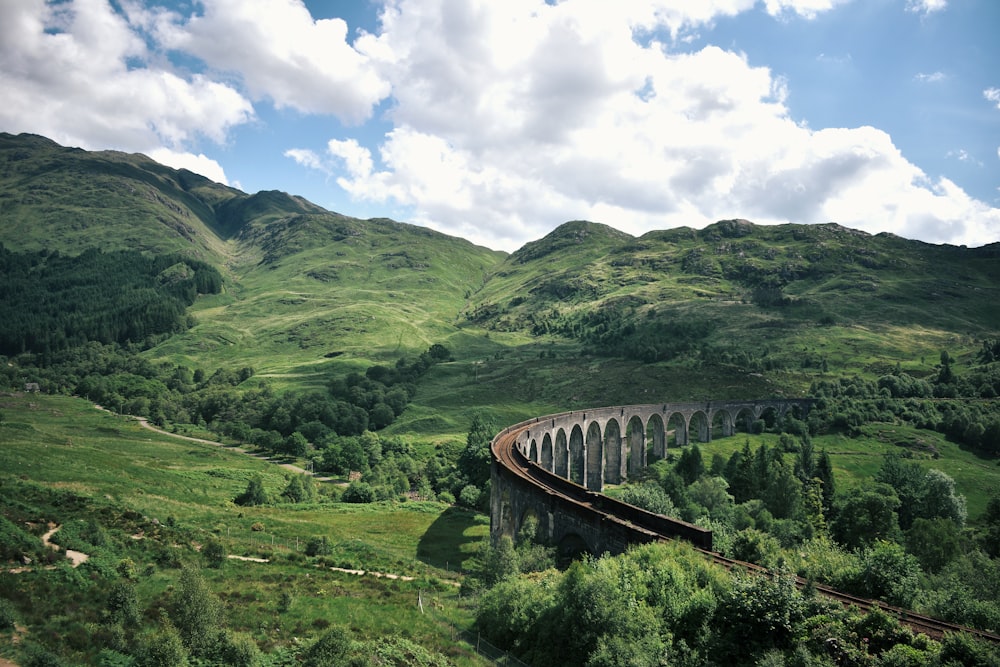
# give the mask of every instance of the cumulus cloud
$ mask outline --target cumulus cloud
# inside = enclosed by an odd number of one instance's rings
[[[0,25],[0,84],[6,101],[0,107],[0,126],[9,131],[39,133],[65,144],[95,149],[112,148],[150,153],[160,147],[183,153],[183,147],[201,137],[222,142],[231,128],[253,118],[251,103],[230,85],[199,75],[184,76],[155,64],[141,33],[126,16],[113,10],[106,0],[75,0],[51,5],[39,0],[29,0],[6,6],[4,20]],[[222,170],[205,160],[188,164],[203,165],[216,177]]]
[[[204,3],[204,13],[185,20],[177,16],[175,21],[161,21],[156,24],[155,35],[163,46],[197,56],[214,69],[234,73],[243,81],[254,99],[271,99],[278,108],[286,107],[309,113],[331,114],[348,123],[359,123],[368,118],[374,105],[389,94],[389,85],[379,74],[364,51],[364,45],[370,41],[363,36],[357,41],[358,49],[348,43],[348,28],[346,22],[340,18],[314,20],[301,0],[214,0]]]
[[[180,152],[161,147],[148,151],[148,157],[164,165],[177,169],[186,169],[206,177],[218,183],[230,185],[223,168],[217,161],[206,156],[202,152],[196,155],[189,152]]]
[[[743,55],[712,46],[690,53],[676,52],[672,43],[635,39],[637,25],[648,31],[659,17],[667,31],[743,8],[743,2],[711,3],[685,18],[665,7],[663,13],[608,12],[602,2],[459,3],[399,0],[386,11],[376,53],[393,87],[392,130],[381,143],[377,158],[358,144],[331,141],[324,159],[342,174],[337,182],[355,198],[411,206],[414,220],[493,247],[514,248],[566,219],[585,218],[607,223],[632,233],[681,225],[699,226],[737,214],[763,223],[835,221],[864,230],[959,243],[1000,234],[1000,213],[972,200],[950,181],[932,179],[903,157],[886,132],[870,127],[813,130],[794,121],[785,105],[786,83],[766,68],[752,66]],[[768,4],[768,11],[822,11],[833,3],[787,3]],[[516,33],[518,49],[509,48]]]
[[[152,57],[140,32],[104,0],[74,0],[57,4],[31,0],[6,6],[0,28],[0,86],[4,91],[4,104],[0,106],[0,125],[7,131],[40,133],[64,144],[94,149],[112,148],[149,153],[159,150],[164,159],[179,160],[184,150],[174,150],[202,137],[221,142],[231,128],[253,118],[251,103],[231,86],[200,75],[182,76],[170,70],[150,64]],[[187,167],[205,170],[210,178],[225,178],[217,162],[184,157]]]

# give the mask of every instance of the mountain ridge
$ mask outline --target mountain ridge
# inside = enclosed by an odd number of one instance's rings
[[[254,364],[262,374],[294,386],[314,387],[331,368],[354,368],[426,349],[432,343],[451,344],[467,362],[482,357],[516,357],[530,375],[529,359],[558,352],[567,360],[580,354],[641,364],[647,373],[677,374],[676,364],[719,365],[709,388],[687,387],[690,396],[703,395],[719,384],[737,386],[761,371],[774,381],[774,391],[802,394],[817,367],[855,373],[898,363],[916,374],[931,374],[936,353],[948,346],[970,356],[981,339],[1000,332],[1000,313],[989,305],[1000,300],[1000,243],[969,249],[853,230],[835,223],[758,225],[744,219],[720,220],[702,229],[676,228],[631,235],[599,222],[571,220],[508,255],[423,227],[382,218],[362,220],[329,211],[293,194],[266,190],[250,195],[189,172],[162,166],[144,156],[66,148],[39,136],[0,134],[0,240],[8,249],[79,252],[88,247],[137,250],[154,254],[180,253],[215,265],[226,279],[221,293],[199,297],[190,309],[198,325],[163,342],[146,354],[182,363],[232,367]]]

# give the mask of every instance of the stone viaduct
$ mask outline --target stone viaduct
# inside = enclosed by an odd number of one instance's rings
[[[812,403],[812,399],[768,399],[760,400],[665,403],[605,407],[538,417],[509,427],[495,437],[492,444],[491,499],[491,533],[494,539],[504,534],[515,536],[528,516],[537,519],[541,537],[565,551],[622,552],[629,543],[650,541],[665,536],[684,538],[711,550],[711,533],[695,526],[640,510],[600,494],[606,484],[619,484],[632,477],[648,464],[666,456],[668,445],[684,446],[693,439],[708,443],[714,434],[728,436],[760,419],[770,425],[790,414],[804,419]]]

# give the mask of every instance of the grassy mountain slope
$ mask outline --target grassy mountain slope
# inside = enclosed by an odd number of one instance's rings
[[[105,250],[128,249],[159,253],[184,252],[200,259],[217,262],[225,253],[222,231],[213,209],[242,193],[185,170],[176,170],[163,166],[144,156],[110,151],[92,152],[63,147],[43,137],[0,133],[0,213],[3,217],[2,241],[10,248],[35,250],[46,249],[75,254],[85,247],[99,247]]]
[[[202,300],[193,308],[200,325],[149,353],[206,368],[252,366],[262,373],[308,384],[317,382],[315,367],[342,356],[341,360],[391,358],[423,350],[455,333],[454,321],[468,293],[482,285],[483,274],[505,255],[420,227],[383,220],[358,220],[332,213],[301,198],[272,190],[249,195],[182,170],[172,170],[143,156],[65,148],[39,136],[0,134],[0,240],[10,251],[46,249],[73,255],[89,247],[135,249],[155,254],[181,252],[216,265],[227,278],[224,294]]]
[[[898,363],[916,373],[929,373],[941,349],[976,347],[979,339],[1000,330],[1000,312],[993,305],[1000,297],[1000,244],[974,249],[930,245],[885,234],[875,236],[831,224],[763,226],[737,220],[720,222],[699,231],[688,229],[650,232],[638,238],[609,239],[602,226],[571,222],[535,244],[535,252],[511,254],[465,311],[466,320],[501,331],[552,332],[579,340],[596,352],[618,352],[640,360],[657,361],[696,357],[746,370],[791,370],[815,365],[861,373],[873,365]],[[570,256],[558,251],[569,232],[581,243]],[[693,338],[687,348],[678,344],[686,337]]]
[[[883,234],[875,236],[833,225],[758,226],[742,220],[722,221],[699,231],[685,228],[651,232],[636,238],[595,222],[571,221],[508,256],[424,228],[381,219],[359,220],[329,212],[299,197],[269,190],[251,195],[155,163],[141,156],[63,148],[41,137],[0,135],[0,240],[11,250],[45,248],[71,254],[89,246],[185,252],[215,264],[227,279],[222,294],[200,297],[191,310],[198,325],[145,353],[207,370],[251,366],[282,388],[322,387],[331,372],[362,370],[372,362],[389,363],[441,341],[453,351],[456,361],[438,366],[424,378],[413,403],[392,430],[460,438],[471,411],[487,407],[503,422],[548,411],[615,402],[805,393],[813,379],[842,374],[878,375],[897,366],[918,377],[933,374],[943,348],[960,361],[969,360],[983,339],[1000,333],[1000,244],[974,249],[930,245]]]

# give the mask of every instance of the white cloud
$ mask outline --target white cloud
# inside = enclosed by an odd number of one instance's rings
[[[237,73],[255,99],[270,98],[278,108],[286,107],[309,113],[333,114],[346,123],[359,123],[368,118],[374,105],[389,94],[389,85],[370,64],[368,56],[347,42],[348,25],[340,18],[315,20],[300,0],[213,0],[204,2],[204,14],[157,24],[156,37],[168,48],[181,50],[201,58],[213,69]],[[359,39],[362,46],[371,40]]]
[[[178,152],[162,147],[149,151],[148,156],[161,164],[177,169],[186,169],[206,177],[218,183],[229,185],[229,182],[221,165],[216,161],[202,154],[194,154],[187,152]]]
[[[29,0],[8,5],[0,29],[0,89],[4,90],[4,104],[0,105],[0,124],[6,131],[40,133],[64,144],[96,149],[111,148],[148,153],[161,146],[176,149],[203,137],[222,142],[231,128],[253,117],[252,105],[230,86],[199,75],[184,77],[164,67],[149,64],[154,60],[140,34],[104,0],[77,0],[51,5],[39,0]]]
[[[330,172],[328,168],[324,163],[323,159],[313,151],[308,149],[301,149],[293,148],[285,151],[283,155],[292,159],[297,163],[308,168],[326,172]]]
[[[985,99],[997,105],[997,108],[1000,109],[1000,88],[991,88],[984,90],[983,94]]]
[[[915,75],[914,79],[919,82],[924,83],[937,83],[943,81],[948,77],[942,72],[936,71],[932,73],[919,73]]]
[[[553,5],[528,0],[506,3],[439,2],[399,0],[385,14],[376,52],[393,87],[392,129],[380,147],[378,167],[364,147],[341,142],[327,149],[346,163],[337,182],[355,198],[412,206],[415,221],[494,247],[513,249],[568,219],[584,218],[604,222],[634,234],[679,225],[701,226],[725,217],[742,216],[762,223],[835,221],[872,232],[890,231],[903,236],[968,244],[1000,237],[1000,212],[975,201],[947,180],[932,180],[904,158],[887,133],[870,127],[812,130],[792,120],[785,105],[786,83],[766,68],[751,66],[743,55],[710,46],[694,53],[679,53],[654,40],[640,43],[633,39],[636,24],[650,30],[659,19],[669,31],[743,8],[743,2],[717,3],[693,16],[665,8],[663,15],[608,11],[604,2],[571,1]]]
[[[934,12],[941,11],[947,7],[947,0],[908,0],[907,5],[907,10],[911,12],[922,14],[926,16]]]

